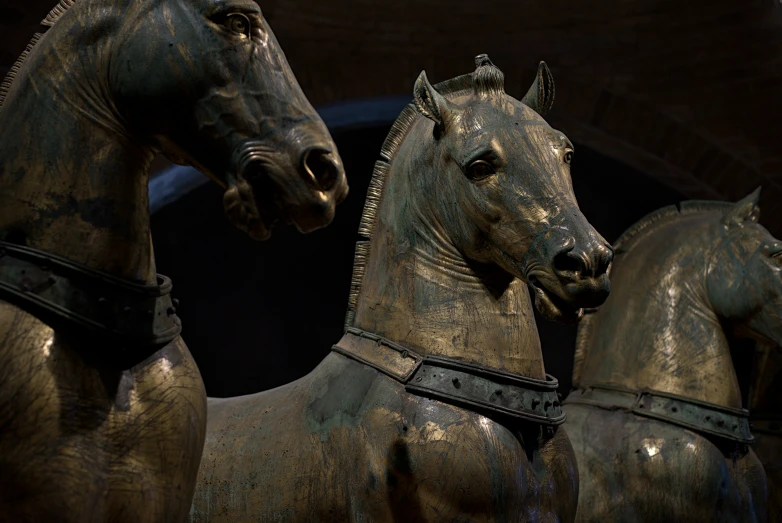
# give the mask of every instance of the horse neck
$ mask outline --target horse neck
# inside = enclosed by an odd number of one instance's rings
[[[474,268],[469,265],[450,242],[447,234],[438,220],[425,210],[425,193],[418,184],[411,183],[411,173],[398,172],[392,167],[379,209],[355,316],[354,326],[377,334],[426,355],[442,356],[536,378],[543,379],[545,374],[538,334],[526,285],[496,268]]]
[[[124,129],[113,107],[105,80],[110,75],[101,66],[97,53],[76,41],[78,33],[60,28],[57,23],[34,48],[16,79],[0,113],[0,151],[0,239],[27,245],[117,276],[145,282],[155,282],[155,269],[150,236],[147,187],[149,166],[153,158],[151,150],[136,143]]]
[[[741,395],[727,340],[718,317],[710,304],[706,287],[706,258],[709,254],[709,244],[700,244],[692,238],[704,238],[707,231],[690,227],[668,226],[652,234],[615,264],[611,277],[612,287],[611,295],[592,320],[586,342],[588,351],[581,375],[581,386],[617,385],[633,389],[647,389],[737,408],[741,406]]]

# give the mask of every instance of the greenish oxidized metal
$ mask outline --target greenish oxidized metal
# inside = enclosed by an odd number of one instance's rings
[[[547,374],[545,380],[539,380],[474,364],[466,363],[453,358],[430,356],[420,356],[416,352],[381,337],[350,326],[345,336],[332,350],[373,367],[405,384],[406,391],[492,415],[508,416],[546,425],[560,425],[566,420],[557,394],[558,380]],[[378,347],[386,347],[393,351],[390,358],[379,359],[373,355],[386,354],[385,350],[377,351]],[[411,366],[400,375],[399,370],[406,365]]]
[[[171,279],[157,274],[158,285],[146,285],[115,277],[49,253],[0,241],[0,297],[20,303],[37,313],[64,321],[68,325],[79,328],[89,334],[119,342],[118,351],[123,352],[131,349],[139,361],[180,335],[182,327],[170,294],[172,287]]]
[[[750,388],[748,404],[752,431],[756,439],[753,449],[762,463],[768,480],[769,521],[773,522],[782,521],[782,396],[780,392],[782,385],[782,343],[765,340],[755,344],[752,382]]]
[[[345,336],[336,344],[332,347],[332,351],[339,353],[370,366],[378,370],[402,383],[407,383],[420,367],[423,359],[419,354],[400,345],[375,334],[352,327],[347,327]]]
[[[770,490],[762,455],[772,464],[778,454],[768,439],[750,429],[733,358],[748,356],[730,343],[737,337],[782,343],[782,243],[759,224],[759,188],[738,202],[687,201],[657,210],[637,222],[614,243],[616,257],[610,272],[613,293],[599,309],[585,314],[578,331],[573,381],[577,388],[565,401],[568,431],[577,457],[580,483],[578,522],[641,521],[648,523],[720,521],[754,523],[768,521]],[[762,390],[778,392],[766,379]],[[759,404],[750,403],[751,421]]]
[[[43,21],[44,32],[36,34],[0,85],[0,239],[9,250],[0,262],[0,433],[0,521],[116,522],[182,522],[190,507],[206,429],[206,391],[196,364],[180,335],[169,280],[157,274],[150,228],[148,188],[150,165],[161,153],[174,163],[191,165],[223,188],[222,205],[229,220],[255,240],[267,239],[277,223],[292,223],[303,233],[328,225],[348,190],[342,162],[326,126],[303,93],[256,0],[61,0]]]
[[[565,415],[561,408],[556,389],[559,382],[549,374],[546,380],[539,380],[467,364],[448,358],[428,357],[405,388],[407,391],[464,407],[482,413],[508,416],[544,425],[561,425],[565,420]]]
[[[640,391],[605,385],[575,389],[565,400],[564,404],[581,404],[592,405],[608,409],[620,408],[637,415],[664,421],[709,435],[740,443],[749,444],[755,442],[749,427],[749,411],[745,409],[736,409],[687,398],[677,395],[651,391]]]
[[[578,473],[555,390],[557,382],[546,375],[533,307],[549,319],[567,323],[578,322],[583,309],[599,306],[610,292],[607,271],[614,252],[580,212],[569,175],[573,146],[562,132],[552,129],[542,116],[552,105],[554,88],[550,72],[543,62],[528,93],[518,100],[505,92],[503,73],[481,54],[473,72],[433,86],[422,72],[413,87],[413,102],[401,112],[382,147],[368,191],[358,234],[371,240],[357,242],[345,336],[310,374],[278,388],[243,397],[210,399],[206,442],[191,514],[192,522],[283,521],[294,523],[523,521],[533,523],[574,521],[578,491]]]

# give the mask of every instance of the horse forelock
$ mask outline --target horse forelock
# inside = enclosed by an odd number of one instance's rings
[[[502,97],[505,93],[504,88],[504,75],[501,70],[492,64],[478,66],[472,76],[472,83],[474,92],[477,96],[484,97],[493,97],[498,96]]]

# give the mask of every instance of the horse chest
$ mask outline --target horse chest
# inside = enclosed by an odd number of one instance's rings
[[[106,370],[87,364],[73,348],[63,346],[52,329],[16,307],[0,300],[0,427],[0,513],[14,515],[19,520],[43,520],[72,518],[65,521],[136,521],[153,520],[173,510],[185,515],[187,508],[187,496],[176,492],[186,474],[196,474],[197,462],[192,463],[199,440],[190,433],[203,435],[205,397],[199,373],[182,342],[174,342],[161,352],[169,354],[129,370]],[[14,503],[19,498],[38,501],[22,504]],[[174,381],[185,388],[174,387]]]
[[[655,522],[744,521],[751,522],[763,520],[765,480],[762,467],[752,451],[734,459],[719,449],[709,440],[695,433],[667,423],[634,415],[623,411],[614,411],[579,405],[569,405],[567,409],[568,421],[567,427],[576,451],[580,476],[579,512],[577,522],[594,522],[610,520]]]
[[[374,439],[365,441],[368,459],[364,469],[369,475],[360,482],[373,487],[366,506],[378,507],[371,521],[397,520],[416,521],[573,521],[577,502],[577,471],[573,453],[564,431],[560,430],[550,434],[536,425],[525,427],[527,433],[521,439],[508,428],[478,414],[431,400],[408,398],[419,405],[412,407],[409,402],[397,413],[378,412],[375,419],[386,426],[372,423],[361,434],[373,435]]]

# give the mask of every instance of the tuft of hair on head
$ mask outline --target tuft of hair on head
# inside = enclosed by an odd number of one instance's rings
[[[475,57],[475,61],[476,69],[473,73],[472,78],[473,90],[476,95],[482,97],[491,97],[504,94],[504,73],[492,63],[487,54],[481,54]]]

